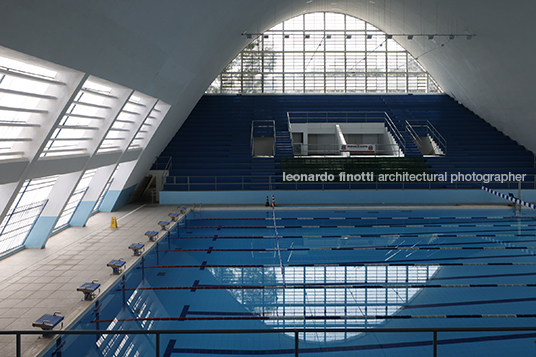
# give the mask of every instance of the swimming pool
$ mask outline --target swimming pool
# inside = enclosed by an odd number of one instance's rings
[[[206,210],[190,213],[173,235],[163,240],[105,296],[99,297],[92,309],[75,324],[74,330],[194,329],[365,328],[435,327],[536,326],[535,218],[528,209],[519,218],[511,208],[383,208],[335,208],[277,207],[274,221],[271,208],[239,210]],[[328,354],[341,356],[357,353],[366,356],[432,356],[431,333],[396,333],[318,332],[299,333],[300,354],[311,356]],[[294,355],[294,334],[278,334],[218,335],[162,335],[160,345],[164,356],[240,355]],[[504,356],[512,353],[533,354],[536,334],[531,332],[452,332],[440,334],[438,344],[439,355]],[[109,335],[62,338],[62,356],[81,356],[80,351],[87,351],[87,356],[152,356],[155,352],[155,336]],[[44,355],[52,356],[54,347]]]

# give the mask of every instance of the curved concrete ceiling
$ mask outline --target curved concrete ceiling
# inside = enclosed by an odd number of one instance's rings
[[[444,36],[430,40],[419,36],[410,41],[403,37],[396,38],[432,75],[446,92],[515,140],[536,153],[536,144],[533,139],[532,98],[536,97],[534,62],[536,51],[532,43],[536,33],[532,18],[536,10],[536,2],[484,0],[232,0],[133,0],[125,1],[89,0],[5,0],[0,3],[0,45],[97,76],[161,99],[173,106],[138,164],[132,180],[139,180],[149,168],[151,163],[179,128],[210,83],[248,42],[243,32],[260,33],[284,20],[305,12],[322,11],[342,12],[368,21],[387,33],[398,34],[476,34],[470,41],[461,37],[448,41]]]

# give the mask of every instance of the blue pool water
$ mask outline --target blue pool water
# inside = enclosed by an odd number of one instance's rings
[[[432,356],[431,333],[373,333],[374,328],[431,327],[489,327],[536,326],[536,217],[526,210],[520,218],[509,208],[477,209],[448,208],[444,209],[309,209],[296,207],[291,209],[276,208],[276,229],[271,209],[230,211],[216,210],[190,213],[177,230],[144,257],[143,265],[133,269],[76,324],[75,330],[183,329],[350,328],[369,328],[371,332],[309,332],[299,335],[300,354],[308,356],[330,355],[337,356]],[[160,346],[163,356],[254,355],[294,355],[294,333],[237,335],[162,335]],[[534,353],[536,332],[452,332],[439,334],[438,355],[443,356],[504,356],[513,354],[530,355]],[[97,336],[63,337],[62,356],[99,356],[154,356],[155,337],[139,335],[103,335]],[[44,356],[53,356],[55,347]]]

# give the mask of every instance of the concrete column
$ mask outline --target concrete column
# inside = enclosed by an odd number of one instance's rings
[[[114,180],[102,202],[100,209],[104,211],[110,211],[128,202],[132,193],[137,185],[131,187],[125,188],[129,175],[125,172],[125,168],[131,172],[138,160],[109,166],[105,168],[101,168],[93,178],[89,189],[75,212],[71,221],[71,225],[80,226],[84,226],[89,218],[98,200],[103,191],[113,174]],[[139,115],[135,123],[131,124],[130,130],[123,136],[124,140],[121,141],[120,146],[122,153],[118,162],[124,157],[130,145],[145,122],[151,115],[157,104],[157,99],[138,93],[130,93],[141,98],[140,102],[137,106],[139,107]]]

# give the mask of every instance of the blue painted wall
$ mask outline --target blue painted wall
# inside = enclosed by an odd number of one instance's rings
[[[26,239],[23,245],[27,248],[43,248],[59,217],[44,216],[40,216],[35,222]]]
[[[106,193],[104,198],[99,209],[101,211],[113,211],[119,208],[129,202],[131,195],[134,191],[137,185],[135,185],[128,188],[121,190],[110,190]]]
[[[78,206],[71,219],[69,223],[72,226],[85,226],[85,225],[93,210],[96,204],[96,201],[81,201]]]

